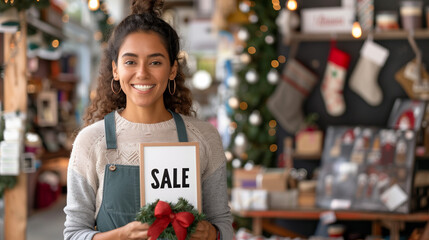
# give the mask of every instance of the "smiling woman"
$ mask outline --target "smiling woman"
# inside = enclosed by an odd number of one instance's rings
[[[142,64],[139,60],[146,58],[146,62],[150,58],[152,67],[158,64],[163,64],[163,68],[167,75],[175,69],[175,77],[165,79],[166,88],[164,89],[163,98],[165,108],[186,115],[190,115],[194,113],[191,108],[192,104],[191,93],[189,89],[185,86],[185,78],[178,60],[178,56],[180,49],[179,38],[175,30],[168,24],[160,18],[163,2],[151,0],[152,1],[133,1],[132,6],[133,13],[122,21],[116,28],[113,33],[105,50],[100,67],[100,74],[98,78],[98,83],[97,94],[87,110],[86,114],[84,118],[86,126],[103,119],[105,115],[115,110],[125,108],[127,102],[132,99],[127,99],[126,92],[117,90],[122,88],[122,80],[119,75],[114,77],[113,68],[115,64],[119,69],[119,63],[126,64],[125,66],[133,68],[138,64]],[[149,45],[155,47],[157,50],[150,53],[145,52],[145,56],[141,55],[140,48],[144,48],[148,49]],[[124,42],[129,42],[133,44],[133,48],[127,44]],[[140,68],[140,73],[144,73],[146,69]],[[168,66],[172,70],[165,70]],[[124,46],[129,49],[125,51]],[[119,91],[118,94],[113,93]]]
[[[163,42],[159,35],[153,32],[137,32],[128,35],[119,50],[119,58],[117,62],[113,61],[112,64],[114,80],[119,81],[122,90],[126,97],[126,107],[122,113],[122,116],[133,122],[141,120],[146,123],[158,122],[167,120],[171,117],[169,113],[165,111],[163,95],[166,90],[169,81],[175,81],[178,66],[176,61],[171,65],[167,50],[162,42]],[[164,114],[159,114],[160,119],[154,118],[152,114],[164,109]],[[142,45],[142,42],[148,43]],[[140,112],[142,114],[135,115]]]
[[[64,239],[146,239],[150,238],[149,224],[135,221],[140,206],[139,143],[150,143],[197,142],[200,162],[199,176],[201,180],[202,210],[207,220],[199,221],[191,238],[196,240],[233,239],[232,218],[228,204],[226,173],[226,160],[218,130],[210,124],[191,116],[194,112],[191,108],[192,102],[190,90],[185,86],[185,80],[178,58],[180,48],[178,35],[174,29],[160,17],[163,2],[159,0],[132,0],[132,14],[124,19],[115,29],[105,50],[98,79],[97,94],[88,109],[84,118],[86,125],[80,132],[76,138],[70,158],[68,170],[67,200]],[[172,165],[178,156],[171,156],[171,159],[158,159]],[[159,181],[161,188],[170,186],[168,181]],[[186,179],[179,184],[186,187],[188,183]],[[175,180],[177,175],[173,170],[172,176]],[[162,177],[153,172],[152,176]],[[163,173],[163,178],[171,175]],[[149,180],[151,176],[142,176]]]

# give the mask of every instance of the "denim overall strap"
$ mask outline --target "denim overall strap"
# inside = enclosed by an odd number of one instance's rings
[[[135,220],[136,216],[140,209],[140,175],[139,166],[122,165],[114,164],[107,164],[105,167],[103,190],[103,198],[96,220],[97,230],[104,232],[121,227]],[[105,124],[105,132],[107,149],[117,149],[115,118],[115,111],[105,116],[104,120]],[[173,116],[176,125],[179,141],[183,142],[188,140],[184,122],[180,115],[169,110],[169,111]]]
[[[106,141],[107,149],[116,149],[117,147],[116,140],[116,136],[115,117],[115,111],[113,111],[105,116],[105,129]]]
[[[181,116],[178,114],[174,112],[169,109],[168,110],[172,115],[176,125],[178,136],[179,142],[188,142],[188,139],[185,125],[183,120]]]

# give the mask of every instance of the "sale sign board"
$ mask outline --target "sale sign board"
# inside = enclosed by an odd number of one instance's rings
[[[183,197],[191,204],[201,212],[202,208],[201,203],[200,161],[199,156],[199,146],[197,142],[179,142],[175,143],[140,143],[140,184],[141,206],[160,200],[175,203],[177,202],[179,197]]]

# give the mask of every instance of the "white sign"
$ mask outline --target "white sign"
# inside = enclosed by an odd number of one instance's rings
[[[344,8],[336,7],[334,8],[317,8],[303,9],[301,12],[302,24],[301,28],[302,32],[309,33],[340,33],[342,32],[351,33],[355,15],[354,10],[349,8]]]
[[[158,199],[164,201],[176,203],[179,197],[183,197],[191,204],[201,212],[202,208],[201,203],[201,194],[199,148],[198,142],[179,142],[177,143],[140,143],[140,183],[141,205],[143,206],[148,203],[153,203]]]

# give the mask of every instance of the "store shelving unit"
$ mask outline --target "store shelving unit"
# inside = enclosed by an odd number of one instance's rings
[[[317,209],[292,209],[288,210],[280,210],[258,211],[242,211],[234,213],[243,217],[250,217],[253,221],[252,229],[256,237],[262,234],[263,222],[264,219],[274,218],[291,219],[319,220],[321,214],[328,211],[332,211],[334,213],[337,220],[354,221],[359,221],[366,220],[372,222],[372,230],[373,234],[378,234],[382,231],[380,230],[382,224],[388,228],[390,232],[390,239],[399,239],[399,236],[401,228],[406,222],[427,222],[423,233],[420,240],[429,239],[429,213],[423,213],[402,214],[388,213],[367,212],[355,211],[337,211]]]
[[[367,39],[370,34],[364,32],[360,38],[355,38],[349,33],[304,33],[296,32],[292,34],[291,41],[294,42],[303,42],[326,41],[332,40],[343,41],[361,41]],[[421,29],[415,30],[412,34],[408,31],[402,30],[396,30],[376,31],[372,33],[373,39],[376,40],[406,40],[410,33],[416,39],[429,39],[429,29]]]

